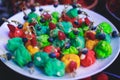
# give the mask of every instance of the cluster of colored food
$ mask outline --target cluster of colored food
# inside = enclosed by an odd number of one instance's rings
[[[112,48],[110,44],[111,40],[111,36],[113,37],[117,37],[118,35],[116,31],[112,31],[112,28],[109,23],[105,22],[103,22],[99,24],[95,27],[92,22],[89,18],[86,12],[82,11],[82,10],[78,4],[73,4],[71,9],[67,10],[66,6],[65,9],[60,13],[56,11],[55,11],[50,14],[48,11],[41,8],[38,10],[41,12],[41,16],[35,13],[36,8],[34,7],[31,8],[31,12],[27,15],[26,15],[22,18],[26,21],[22,24],[16,21],[12,21],[18,24],[19,25],[15,26],[10,23],[8,23],[9,33],[9,37],[12,38],[8,40],[7,46],[7,50],[11,52],[12,53],[7,53],[7,57],[10,59],[13,55],[13,61],[15,62],[21,67],[27,66],[31,68],[34,64],[37,68],[38,66],[43,72],[49,76],[64,76],[66,72],[70,73],[75,71],[75,70],[81,66],[87,67],[95,63],[95,62],[97,58],[101,59],[106,58],[112,54]],[[80,18],[77,16],[82,15],[85,17]],[[54,5],[55,8],[59,5]]]

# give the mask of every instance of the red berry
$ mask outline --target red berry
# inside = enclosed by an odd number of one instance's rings
[[[42,16],[43,16],[45,20],[50,20],[51,19],[51,15],[47,13],[43,13]]]
[[[23,33],[23,32],[20,28],[19,30],[16,26],[15,30],[14,35],[13,33],[14,37],[22,37]]]
[[[72,24],[74,28],[78,28],[80,26],[78,25],[77,25],[74,23],[76,19],[77,18],[71,18],[70,21]]]
[[[78,18],[79,26],[81,26],[83,22],[82,18],[80,18],[79,20]]]
[[[87,33],[86,31],[86,37],[92,40],[96,39],[95,34],[92,32],[88,31]]]
[[[49,53],[51,53],[53,48],[53,46],[46,46],[43,51]]]
[[[34,23],[30,23],[29,26],[34,26],[38,23],[32,22]]]
[[[69,15],[68,17],[66,14],[64,14],[61,16],[63,21],[70,21]]]
[[[59,40],[65,40],[66,36],[61,30],[60,32],[59,30],[58,35]]]
[[[96,60],[95,53],[93,50],[89,50],[85,56],[85,58],[80,60],[82,61],[80,62],[81,64],[81,66],[87,67],[95,63]]]
[[[65,12],[63,12],[61,18],[62,16],[62,20],[65,21],[70,21],[69,15],[68,17]]]
[[[34,34],[31,40],[31,45],[33,46],[37,46],[37,41],[35,36]]]
[[[55,57],[59,57],[60,56],[60,52],[59,54],[58,49],[53,46],[46,46],[43,51],[49,53],[47,54],[53,53],[57,56]]]
[[[8,27],[11,32],[15,32],[15,26],[11,24],[7,24]]]
[[[68,66],[70,70],[70,72],[72,72],[77,69],[77,63],[73,61],[71,61]]]
[[[91,22],[86,16],[85,21],[86,25],[90,25]]]
[[[104,73],[101,73],[96,76],[96,80],[108,80],[108,76]]]
[[[59,52],[55,52],[56,57],[59,57],[60,55],[60,53]]]
[[[50,30],[52,30],[56,28],[56,25],[54,23],[50,22],[49,25]]]

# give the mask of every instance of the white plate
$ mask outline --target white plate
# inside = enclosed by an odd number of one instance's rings
[[[21,74],[35,79],[56,80],[66,80],[81,79],[86,77],[91,76],[95,74],[100,72],[105,69],[110,65],[113,63],[113,62],[117,57],[119,53],[120,49],[120,45],[117,44],[120,44],[120,40],[119,38],[115,38],[113,39],[112,39],[111,43],[113,50],[112,55],[105,59],[100,59],[95,62],[95,64],[94,64],[89,67],[83,68],[85,67],[81,67],[75,72],[77,72],[75,77],[72,77],[68,74],[64,75],[66,76],[60,77],[51,77],[47,76],[40,71],[39,69],[35,68],[35,72],[32,74],[28,73],[27,69],[26,67],[22,68],[21,68],[11,61],[9,61],[5,63],[8,67],[17,72]],[[97,25],[102,22],[105,21],[109,23],[110,23],[113,28],[113,30],[114,30],[118,31],[112,23],[108,20],[102,16],[92,11],[85,9],[83,10],[86,11],[90,17],[90,19],[92,19],[95,23],[95,25]],[[7,26],[7,23],[4,23],[0,28],[0,35],[1,39],[0,40],[0,49],[5,50],[5,46],[9,38],[8,36],[8,32],[9,30]],[[12,20],[16,20],[21,22],[22,23],[24,22],[23,17],[23,12],[21,12],[17,14],[10,18],[9,17],[9,21]],[[52,6],[46,6],[42,7],[48,10],[50,10],[50,12],[55,10],[61,12],[63,10],[63,6],[58,6],[56,9]],[[37,7],[36,13],[40,14],[39,10],[38,10],[39,8]],[[29,10],[25,11],[28,13],[31,11]],[[0,54],[3,54],[2,50],[1,52],[0,50]],[[7,76],[7,73],[6,74]]]

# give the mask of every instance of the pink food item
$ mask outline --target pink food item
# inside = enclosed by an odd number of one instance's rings
[[[87,50],[89,51],[85,54],[82,53],[81,56],[81,65],[85,67],[87,67],[93,64],[93,62],[94,64],[96,60],[95,56],[95,52],[92,50]],[[85,57],[82,56],[85,55]]]

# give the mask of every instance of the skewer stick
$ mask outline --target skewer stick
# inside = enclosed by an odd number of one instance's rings
[[[22,9],[24,16],[27,16],[27,14],[26,14],[24,9],[26,8],[24,6]]]
[[[15,20],[11,20],[11,22],[14,22],[16,24],[21,24],[21,23]]]
[[[10,23],[8,20],[9,19],[3,18],[1,19],[4,21]]]

